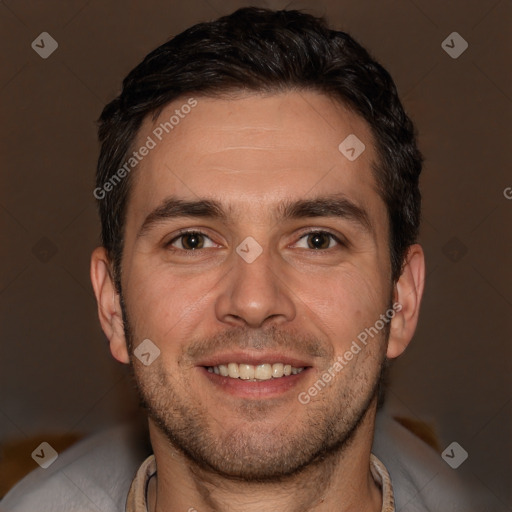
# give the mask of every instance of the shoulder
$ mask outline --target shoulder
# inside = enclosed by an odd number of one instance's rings
[[[0,503],[0,512],[59,512],[92,511],[113,512],[124,511],[126,498],[132,480],[139,466],[150,452],[146,430],[138,424],[126,424],[108,430],[87,438],[60,454],[55,462],[46,469],[38,468],[28,475],[12,489],[6,495]]]
[[[123,512],[130,485],[139,467],[151,452],[146,430],[135,424],[127,424],[106,431],[83,440],[59,455],[58,459],[47,469],[38,468],[11,489],[0,503],[0,512],[79,512],[93,511],[112,512]],[[386,467],[391,478],[397,510],[406,510],[410,512],[474,512],[485,509],[454,470],[445,463],[437,452],[384,412],[380,412],[377,416],[374,441],[372,451]]]
[[[483,510],[480,505],[480,497],[474,495],[467,482],[462,479],[458,472],[446,464],[439,453],[418,437],[404,427],[385,412],[381,411],[377,415],[374,440],[372,451],[385,465],[391,478],[396,505],[396,510],[406,510],[410,512],[474,512]]]

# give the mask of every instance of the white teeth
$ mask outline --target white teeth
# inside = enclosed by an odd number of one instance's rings
[[[267,380],[271,378],[272,376],[272,366],[269,364],[262,364],[255,367],[254,378],[256,379],[263,380]]]
[[[277,378],[282,377],[284,374],[284,365],[281,363],[276,363],[272,365],[272,377]]]
[[[229,377],[234,378],[238,378],[240,374],[239,373],[239,365],[235,363],[229,363],[228,366],[228,373]]]
[[[255,375],[255,368],[253,365],[245,364],[239,364],[239,375],[241,379],[245,380],[254,379]]]
[[[245,364],[230,363],[207,368],[208,372],[226,377],[235,378],[239,378],[243,380],[269,380],[273,378],[280,378],[284,376],[296,375],[305,369],[302,367],[293,367],[289,364],[275,363],[273,364],[267,363],[254,366],[255,365]]]

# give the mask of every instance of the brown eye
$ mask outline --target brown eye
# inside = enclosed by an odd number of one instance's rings
[[[202,239],[202,235],[198,233],[188,233],[181,236],[182,240],[182,244],[184,248],[192,250],[202,248],[204,242]]]
[[[193,251],[194,250],[203,249],[205,244],[205,239],[210,239],[205,234],[200,232],[194,231],[190,231],[188,232],[184,232],[169,242],[166,246],[171,246],[177,250]],[[179,240],[181,247],[175,245]]]
[[[312,233],[307,235],[308,239],[308,244],[311,249],[325,249],[329,248],[330,243],[332,236],[326,233],[322,233],[318,232],[319,233]]]
[[[300,240],[306,239],[306,244],[301,247],[302,248],[314,250],[324,250],[333,248],[336,244],[339,245],[344,245],[335,235],[329,232],[325,231],[312,231],[303,235]],[[334,245],[330,244],[334,241]]]

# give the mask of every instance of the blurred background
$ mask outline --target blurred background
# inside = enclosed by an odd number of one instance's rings
[[[6,0],[0,3],[0,38],[3,48],[0,74],[1,150],[0,222],[2,236],[0,278],[1,335],[0,348],[0,497],[21,474],[38,466],[29,455],[41,440],[55,439],[55,449],[140,413],[126,369],[112,358],[99,324],[89,274],[89,254],[99,243],[99,222],[92,193],[97,155],[96,122],[104,105],[119,93],[122,79],[148,52],[191,25],[213,19],[246,5],[303,10],[326,18],[334,28],[348,32],[392,73],[405,107],[418,129],[420,146],[426,158],[422,182],[424,210],[421,240],[426,252],[428,275],[421,319],[414,341],[394,367],[386,406],[394,413],[433,426],[442,449],[456,440],[470,456],[457,470],[500,511],[512,511],[511,475],[512,389],[511,327],[512,323],[512,166],[510,157],[512,118],[511,58],[512,48],[512,1],[457,1],[405,0],[374,2],[357,0],[308,1],[148,0],[144,2],[85,0],[71,2]]]

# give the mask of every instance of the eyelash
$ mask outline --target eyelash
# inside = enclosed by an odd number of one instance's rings
[[[179,252],[184,253],[188,256],[193,256],[197,252],[201,251],[203,249],[186,250],[188,249],[179,249],[172,247],[172,244],[184,236],[188,234],[195,234],[203,236],[207,238],[211,239],[207,234],[199,230],[180,230],[178,235],[168,242],[164,244],[165,248],[173,252]],[[343,247],[347,247],[348,244],[332,233],[328,231],[324,230],[313,230],[302,233],[298,240],[300,240],[309,235],[321,234],[326,235],[337,242],[339,246]],[[318,252],[324,252],[335,248],[331,247],[326,249],[310,249],[311,251]]]

